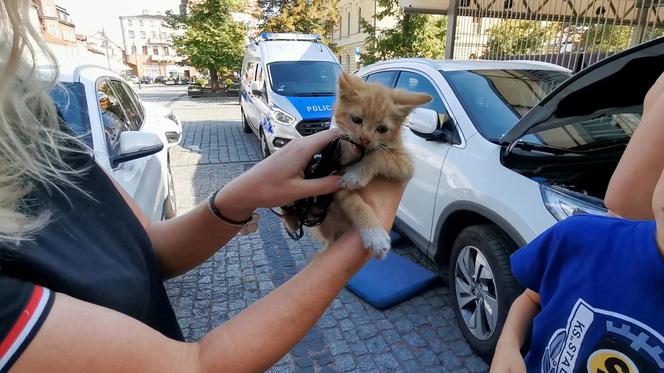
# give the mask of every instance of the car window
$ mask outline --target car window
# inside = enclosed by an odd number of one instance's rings
[[[141,128],[143,121],[138,104],[134,100],[126,84],[118,80],[113,79],[111,82],[112,87],[124,110],[129,120],[127,130],[137,131]]]
[[[129,120],[117,96],[110,83],[107,79],[103,78],[98,80],[97,85],[97,96],[100,113],[105,133],[110,146],[114,148],[118,140],[121,133],[126,130]]]
[[[440,96],[434,86],[428,78],[420,74],[406,71],[402,71],[399,75],[395,88],[399,88],[413,92],[426,93],[432,97],[432,101],[422,106],[422,107],[430,109],[442,114],[446,114],[447,111]]]
[[[65,125],[70,129],[87,145],[92,148],[93,145],[89,117],[84,85],[80,83],[58,83],[48,92],[53,101],[57,109],[58,115]]]
[[[256,63],[252,61],[249,61],[246,66],[244,72],[243,79],[244,81],[249,82],[253,81],[254,77]]]
[[[382,71],[369,75],[366,80],[369,83],[378,83],[390,88],[392,87],[394,78],[396,74],[396,71]]]
[[[141,100],[137,94],[136,91],[126,84],[124,84],[127,90],[132,98],[133,102],[137,105],[139,113],[141,119],[141,123],[145,118],[145,109],[143,105]]]
[[[270,63],[267,67],[269,71],[269,82],[274,93],[284,96],[297,96],[301,97],[306,96],[314,97],[323,96],[334,96],[336,92],[337,83],[341,68],[336,62],[322,61],[281,61]]]
[[[263,93],[259,98],[263,102],[267,103],[267,94],[264,75],[264,71],[260,63],[257,67],[256,76],[255,81],[258,82],[260,86]]]

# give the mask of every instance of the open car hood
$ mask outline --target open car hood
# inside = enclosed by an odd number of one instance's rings
[[[611,56],[577,73],[564,82],[524,115],[516,125],[499,140],[502,145],[508,145],[528,134],[584,120],[592,119],[602,115],[622,112],[630,108],[641,110],[646,93],[664,70],[664,36]]]

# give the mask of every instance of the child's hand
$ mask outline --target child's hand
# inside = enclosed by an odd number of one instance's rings
[[[494,355],[491,366],[490,373],[523,373],[527,372],[525,363],[518,347],[504,345],[499,342]]]

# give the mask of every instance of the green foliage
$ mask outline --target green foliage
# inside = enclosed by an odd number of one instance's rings
[[[262,10],[258,18],[262,20],[261,25],[262,30],[266,32],[289,32],[319,34],[327,44],[333,32],[338,18],[338,9],[337,11],[338,0],[293,0],[267,1],[258,1],[258,7]]]
[[[396,23],[392,28],[384,30],[378,30],[369,22],[362,20],[360,26],[363,32],[368,34],[364,44],[364,51],[361,57],[362,64],[368,64],[387,59],[411,57],[419,57],[439,59],[444,56],[445,38],[447,26],[447,17],[405,13],[399,6],[397,0],[378,0],[378,4],[383,10],[376,14],[376,21],[381,21],[387,18],[395,19]]]
[[[233,85],[234,84],[233,80],[229,79],[226,79],[224,82],[225,86],[227,86],[228,87]]]
[[[554,37],[558,29],[556,24],[544,25],[540,21],[521,20],[507,20],[487,30],[489,37],[481,58],[492,58],[530,54],[541,53],[547,41]]]
[[[244,3],[238,0],[206,0],[200,3],[193,3],[187,16],[177,16],[169,13],[168,22],[174,27],[183,29],[185,34],[178,36],[173,36],[173,43],[179,54],[185,56],[188,64],[197,68],[209,70],[213,88],[217,88],[217,76],[220,69],[225,68],[237,71],[240,68],[244,50],[246,30],[245,25],[232,19],[231,13],[244,8]]]
[[[207,86],[208,82],[208,80],[204,79],[198,79],[193,83],[196,85],[203,87]]]

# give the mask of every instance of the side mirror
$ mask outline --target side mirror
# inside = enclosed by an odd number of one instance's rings
[[[116,154],[111,157],[111,165],[113,169],[122,163],[151,155],[157,153],[163,149],[164,145],[161,139],[154,133],[134,131],[126,131],[121,133],[118,142]]]
[[[262,96],[263,92],[262,93],[262,88],[259,82],[255,81],[254,80],[251,84],[251,91],[253,95],[258,96]]]
[[[454,131],[439,127],[440,114],[433,110],[424,108],[415,108],[406,120],[406,126],[411,129],[412,132],[428,141],[433,141],[445,143],[461,143],[456,137],[459,137]],[[452,120],[444,113],[443,124],[446,124]]]

